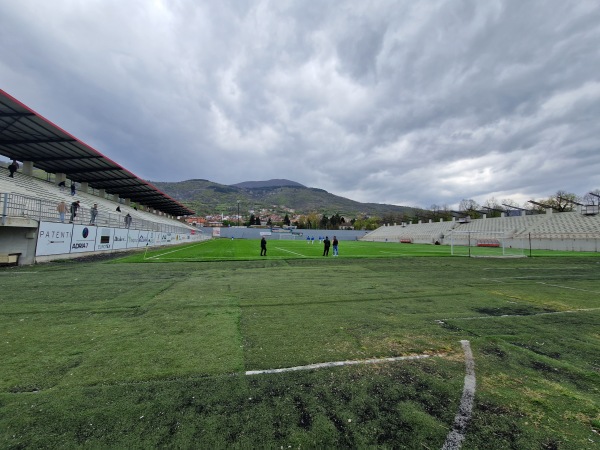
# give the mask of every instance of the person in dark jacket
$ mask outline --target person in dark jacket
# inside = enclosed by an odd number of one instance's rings
[[[73,223],[75,216],[76,218],[77,212],[77,211],[80,205],[80,201],[76,201],[70,204],[70,218],[69,223]]]
[[[326,236],[323,242],[324,244],[324,249],[323,256],[328,256],[331,243],[331,242],[328,237],[329,236]]]
[[[264,236],[263,236],[261,240],[261,256],[266,256],[267,252],[267,242]]]
[[[13,159],[12,163],[8,166],[9,172],[10,172],[9,177],[14,178],[14,173],[18,170],[19,166],[19,165],[16,160]]]
[[[333,256],[338,256],[338,244],[339,244],[338,240],[336,236],[334,236],[333,239],[332,244],[333,252]]]

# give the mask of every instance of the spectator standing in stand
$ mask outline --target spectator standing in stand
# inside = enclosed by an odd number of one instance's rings
[[[94,203],[90,210],[90,220],[89,224],[91,225],[95,225],[96,218],[98,213],[97,204],[98,203]]]
[[[57,207],[57,211],[59,215],[59,219],[61,223],[64,223],[65,219],[65,215],[67,211],[66,203],[63,201],[61,201],[58,205]]]
[[[73,223],[74,219],[77,215],[77,211],[80,205],[80,201],[78,200],[70,204],[70,219],[69,223]]]
[[[128,212],[124,219],[125,224],[126,228],[130,228],[130,226],[132,222],[132,218],[130,214]]]
[[[9,177],[14,178],[14,173],[18,170],[19,166],[19,165],[16,160],[13,159],[13,160],[9,166],[8,167],[9,173],[10,171]]]
[[[73,197],[76,193],[76,186],[75,182],[72,182],[70,188],[71,197],[72,195]]]

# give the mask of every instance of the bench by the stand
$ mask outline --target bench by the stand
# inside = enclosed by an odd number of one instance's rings
[[[21,254],[22,253],[0,253],[0,265],[18,265],[19,258]]]

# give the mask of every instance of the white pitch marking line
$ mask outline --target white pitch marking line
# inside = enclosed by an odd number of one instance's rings
[[[285,249],[277,247],[274,248],[282,251],[291,253],[302,257],[306,257],[307,256],[296,252],[295,252]]]
[[[433,355],[425,354],[424,355],[420,355],[397,357],[362,360],[329,362],[312,364],[308,365],[285,368],[261,370],[256,370],[246,371],[244,375],[249,375],[268,374],[288,372],[306,370],[310,370],[333,367],[350,365],[369,364],[373,364],[385,362],[390,362],[406,360],[412,360],[430,358]]]
[[[39,272],[31,271],[23,271],[21,272],[4,272],[0,273],[0,275],[9,275],[30,274],[34,274]]]
[[[465,438],[466,429],[470,420],[474,401],[476,388],[475,365],[469,340],[460,340],[465,356],[465,374],[463,391],[458,412],[456,413],[452,430],[447,436],[444,444],[442,450],[459,450]]]
[[[591,311],[600,310],[600,308],[587,308],[585,309],[581,309],[561,311],[548,312],[544,312],[531,314],[509,314],[493,316],[483,316],[463,317],[449,318],[437,320],[436,322],[443,322],[453,320],[468,320],[491,319],[503,318],[522,317],[530,317],[546,315],[563,314],[570,313],[587,312]]]
[[[530,267],[508,268],[497,268],[495,267],[483,268],[483,270],[495,270],[493,271],[500,270],[545,270],[543,271],[550,270],[560,270],[562,271],[568,269],[580,269],[583,267],[574,266],[576,267],[560,267],[554,268]]]
[[[541,276],[524,276],[522,277],[512,277],[494,278],[482,277],[481,280],[491,281],[501,283],[503,283],[514,280],[529,280],[533,281],[534,278],[551,278],[553,277]],[[574,275],[573,277],[581,277],[584,275]],[[558,285],[550,285],[548,286],[563,287]],[[542,284],[548,284],[543,282],[536,282]],[[558,276],[554,278],[559,278]],[[588,292],[593,292],[592,290]],[[566,277],[559,277],[562,278]]]
[[[482,280],[491,281],[499,283],[506,283],[506,280],[504,279],[500,279],[488,278],[482,277]]]
[[[147,259],[152,259],[156,258],[172,253],[183,250],[195,247],[203,244],[205,242],[203,242],[187,247],[185,247],[177,249],[167,252],[157,255],[150,257]]]
[[[541,284],[546,285],[551,287],[555,287],[559,288],[568,289],[586,292],[600,294],[600,292],[596,291],[592,291],[584,289],[576,288],[565,286],[551,284],[543,282],[538,282],[538,284]]]
[[[584,277],[588,275],[567,275],[569,276],[563,275],[549,276],[545,275],[541,275],[537,276],[533,275],[530,275],[526,276],[522,276],[508,277],[506,278],[519,279],[527,279],[525,280],[536,278],[571,278]]]

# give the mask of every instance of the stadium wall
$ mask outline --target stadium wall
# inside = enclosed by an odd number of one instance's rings
[[[15,262],[19,265],[33,264],[36,244],[36,239],[37,221],[25,218],[19,218],[11,217],[5,219],[3,224],[0,227],[0,255],[3,259],[11,255],[18,255]]]
[[[88,226],[79,224],[69,224],[43,221],[39,222],[30,219],[8,218],[4,225],[0,226],[0,261],[5,261],[8,255],[19,255],[16,265],[28,265],[57,260],[78,258],[88,256],[140,250],[144,250],[148,247],[155,247],[175,245],[209,239],[201,230],[190,230],[179,232],[165,232],[120,228]]]
[[[314,237],[317,241],[319,236],[329,236],[330,240],[335,235],[340,241],[349,240],[357,240],[366,235],[367,231],[347,230],[331,230],[295,229],[293,233],[298,240],[305,240],[307,236]],[[231,227],[220,227],[220,238],[251,239],[260,239],[264,233],[271,233],[271,239],[279,239],[278,234],[292,234],[272,231],[268,228]],[[212,228],[206,226],[204,229],[206,234],[211,233]]]
[[[502,233],[505,245],[515,248],[546,250],[600,252],[600,215],[584,214],[580,211],[564,212],[559,213],[548,210],[546,214],[493,218],[473,219],[465,223],[461,223],[454,221],[405,225],[383,226],[365,236],[362,240],[380,242],[402,242],[406,240],[415,243],[433,243],[437,241],[446,245],[450,245],[452,238],[455,245],[468,245],[467,233],[472,233],[471,246],[477,245],[476,238],[483,238],[488,233],[490,238]]]
[[[600,239],[596,238],[581,238],[565,236],[561,238],[552,237],[542,238],[531,238],[530,244],[528,239],[517,241],[521,244],[524,240],[526,249],[530,248],[533,250],[547,250],[568,251],[591,252],[600,252]],[[510,243],[509,239],[506,243]]]

